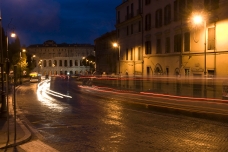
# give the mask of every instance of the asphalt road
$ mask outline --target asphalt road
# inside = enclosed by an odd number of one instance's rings
[[[167,113],[161,113],[150,110],[146,106],[149,101],[142,102],[141,97],[128,94],[121,94],[102,91],[90,89],[89,87],[79,87],[77,82],[58,78],[50,84],[52,89],[67,96],[62,98],[44,94],[45,89],[43,88],[37,92],[38,87],[36,83],[25,84],[20,87],[17,92],[17,103],[20,110],[19,115],[24,118],[34,133],[33,139],[37,138],[47,144],[59,151],[66,151],[70,152],[81,151],[158,151],[228,151],[228,123],[224,123],[202,119]]]

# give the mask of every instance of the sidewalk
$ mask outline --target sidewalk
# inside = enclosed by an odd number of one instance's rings
[[[15,121],[14,117],[13,108],[11,101],[13,100],[9,99],[9,121],[7,121],[7,114],[4,114],[0,113],[0,149],[4,149],[10,147],[16,146],[26,142],[30,140],[31,136],[31,133],[25,125],[21,122],[19,118],[16,119],[16,126],[14,122]],[[15,138],[15,125],[16,127],[16,141]]]

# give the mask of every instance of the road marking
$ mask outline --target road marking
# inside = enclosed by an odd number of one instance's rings
[[[20,149],[21,148],[27,152],[35,152],[33,151],[40,152],[58,152],[57,150],[44,143],[39,140],[36,140],[29,142],[22,145],[20,145]]]

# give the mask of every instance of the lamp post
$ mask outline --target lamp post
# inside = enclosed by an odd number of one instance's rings
[[[20,52],[20,84],[22,84],[21,72],[23,71],[21,71],[22,67],[21,63],[22,57],[22,52],[26,52],[25,48],[24,50],[23,48]]]
[[[198,15],[196,15],[196,17],[195,15],[193,19],[194,23],[194,24],[198,25],[203,23],[204,29],[204,76],[206,77],[207,72],[206,69],[206,22],[205,18],[204,20],[202,16]]]
[[[119,68],[119,76],[120,74],[120,45],[117,43],[113,43],[113,47],[117,47],[116,48],[118,47],[118,54]]]

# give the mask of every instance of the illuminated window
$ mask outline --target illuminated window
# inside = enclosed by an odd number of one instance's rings
[[[215,49],[215,28],[214,27],[212,28],[208,28],[208,47],[207,45],[208,49],[208,50],[212,50]]]
[[[54,60],[54,65],[57,66],[57,60]]]

